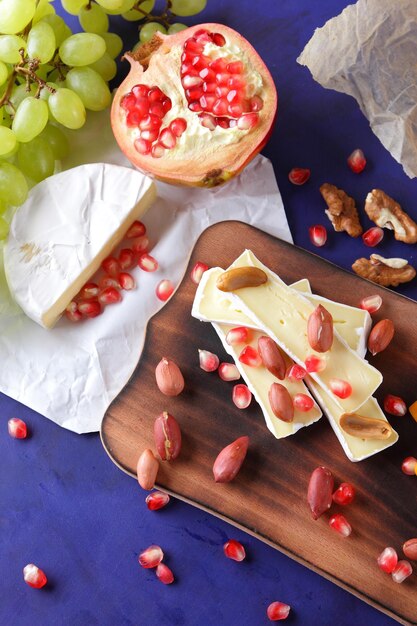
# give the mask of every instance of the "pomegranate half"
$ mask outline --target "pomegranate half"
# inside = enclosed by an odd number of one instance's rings
[[[131,65],[130,73],[118,89],[113,102],[111,116],[113,132],[121,149],[137,168],[163,181],[176,184],[211,187],[221,184],[240,172],[244,167],[264,146],[271,132],[277,109],[277,95],[273,80],[266,66],[253,48],[239,33],[223,25],[211,23],[189,28],[172,35],[164,35],[157,32],[151,40],[134,51],[124,55]]]

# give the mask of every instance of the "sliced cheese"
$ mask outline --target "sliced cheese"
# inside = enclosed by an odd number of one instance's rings
[[[87,281],[99,268],[102,262],[120,242],[133,221],[140,218],[156,198],[156,187],[150,178],[130,168],[98,163],[79,166],[48,178],[37,185],[32,189],[27,200],[14,214],[4,252],[4,262],[7,280],[12,296],[27,315],[42,326],[49,328],[55,324],[67,305]]]
[[[307,298],[288,286],[275,274],[259,261],[251,251],[247,250],[229,267],[255,266],[262,269],[268,275],[268,282],[257,287],[239,289],[232,293],[224,294],[234,302],[236,308],[252,319],[253,323],[266,334],[270,336],[296,362],[303,365],[307,356],[314,353],[307,340],[307,320],[315,307]],[[344,412],[355,412],[373,393],[382,381],[381,373],[364,360],[343,341],[339,334],[335,330],[332,348],[321,356],[326,362],[326,367],[323,372],[311,374],[313,378],[327,393],[331,393],[329,385],[332,378],[338,378],[351,383],[353,393],[346,399],[334,398],[336,402]]]

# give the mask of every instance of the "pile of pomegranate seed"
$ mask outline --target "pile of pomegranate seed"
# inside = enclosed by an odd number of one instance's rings
[[[347,160],[347,163],[349,167],[353,172],[358,174],[362,172],[366,165],[366,159],[362,150],[360,149],[355,149],[350,155]]]
[[[8,422],[8,432],[11,437],[17,439],[22,439],[26,438],[28,433],[27,431],[27,427],[26,423],[22,420],[18,418],[11,418]]]
[[[47,584],[47,578],[44,572],[34,564],[27,564],[23,569],[23,574],[24,580],[30,587],[39,589],[43,587]]]
[[[369,247],[374,247],[378,245],[382,240],[384,236],[384,232],[382,228],[376,226],[369,229],[362,235],[362,239],[365,245]]]
[[[367,310],[370,314],[374,313],[378,311],[382,305],[382,300],[381,296],[377,295],[373,295],[365,297],[361,300],[360,304],[360,308]]]
[[[327,240],[327,232],[326,228],[322,225],[314,225],[309,228],[309,235],[311,243],[317,247],[321,247],[324,246]]]
[[[397,396],[389,394],[384,398],[384,410],[391,415],[398,416],[404,416],[407,411],[407,407],[403,399]]]
[[[377,562],[381,570],[388,574],[391,574],[393,581],[397,583],[401,583],[412,574],[413,570],[412,566],[408,561],[404,560],[399,561],[397,553],[395,549],[391,547],[386,547],[378,557]],[[406,551],[407,541],[402,548]]]
[[[151,545],[139,555],[138,560],[141,566],[146,569],[154,569],[157,577],[163,584],[171,584],[174,580],[174,576],[170,568],[163,563],[164,554],[159,545]]]
[[[202,262],[198,261],[194,266],[192,270],[190,275],[193,282],[198,285],[200,283],[203,273],[209,269],[209,266]]]
[[[231,539],[224,544],[223,548],[225,556],[230,559],[240,562],[244,560],[246,556],[246,553],[243,545],[239,541]]]
[[[268,606],[267,611],[267,615],[270,621],[277,621],[284,620],[288,617],[291,607],[288,605],[278,601],[275,601]]]
[[[309,179],[311,174],[310,169],[304,168],[294,168],[289,172],[288,177],[290,182],[295,185],[302,185],[306,183]]]
[[[166,493],[162,492],[158,490],[155,490],[147,496],[145,501],[149,510],[154,511],[158,510],[165,507],[170,501],[170,496]]]

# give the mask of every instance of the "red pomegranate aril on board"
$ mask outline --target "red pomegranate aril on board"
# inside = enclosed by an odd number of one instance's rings
[[[401,468],[404,474],[409,475],[416,475],[417,463],[417,459],[414,457],[411,456],[407,457],[403,460]]]
[[[334,502],[340,505],[344,506],[350,504],[354,499],[356,494],[355,489],[353,485],[349,483],[341,483],[337,490],[333,494],[332,498]]]
[[[284,603],[277,601],[270,603],[267,609],[267,616],[270,621],[276,621],[285,620],[288,616],[290,612],[291,608],[290,606]]]
[[[199,284],[201,280],[203,273],[209,269],[208,265],[202,262],[198,261],[194,266],[190,274],[191,279],[195,284]]]
[[[125,248],[120,251],[118,259],[119,265],[122,270],[127,270],[132,268],[136,265],[135,259],[135,255],[132,249],[128,248]]]
[[[299,185],[299,186],[304,184],[309,180],[311,173],[310,169],[306,168],[292,168],[288,174],[288,178],[291,183],[295,185]]]
[[[240,562],[244,560],[246,556],[245,550],[243,545],[239,541],[231,539],[224,544],[223,549],[225,556],[230,559]]]
[[[362,150],[360,149],[355,149],[350,155],[347,160],[347,164],[352,171],[357,174],[362,172],[366,166],[366,159]]]
[[[384,232],[382,228],[376,226],[369,229],[362,235],[362,239],[365,245],[369,247],[374,247],[378,245],[382,240],[384,236]]]
[[[108,287],[101,291],[98,297],[99,303],[105,305],[117,303],[122,300],[122,296],[119,290],[113,287]]]
[[[218,373],[221,379],[228,382],[237,380],[241,377],[238,369],[235,364],[224,362],[219,364]]]
[[[149,510],[154,511],[159,510],[163,508],[168,504],[170,500],[170,496],[166,493],[162,492],[158,490],[155,490],[146,497],[145,501]]]
[[[239,118],[237,125],[238,129],[243,130],[248,130],[253,128],[258,122],[258,114],[256,113],[248,113],[250,114],[246,114]]]
[[[241,343],[248,343],[251,339],[252,334],[249,328],[241,326],[242,327],[236,327],[229,330],[226,335],[226,343],[229,345],[235,345]]]
[[[135,220],[130,227],[127,232],[125,237],[128,239],[133,239],[137,237],[140,237],[146,234],[146,227],[144,223],[138,220]]]
[[[293,382],[296,382],[304,379],[307,374],[307,372],[304,368],[297,364],[294,364],[288,368],[286,374],[286,378]]]
[[[405,560],[400,560],[397,564],[393,572],[392,573],[392,577],[393,581],[397,583],[401,583],[412,574],[413,570],[412,566],[409,562]]]
[[[65,315],[69,321],[77,323],[83,319],[83,315],[79,311],[77,302],[73,301],[71,301],[67,306],[65,310]]]
[[[147,236],[143,236],[134,240],[131,242],[131,246],[133,251],[135,255],[141,254],[146,251],[149,247],[149,240]]]
[[[199,360],[200,368],[207,372],[212,372],[217,370],[219,366],[219,359],[217,355],[209,351],[200,349],[198,350],[199,356]]]
[[[346,519],[342,514],[336,514],[330,517],[329,522],[330,527],[344,537],[348,537],[351,533],[352,529],[350,525]]]
[[[121,289],[121,287],[120,283],[117,278],[114,278],[109,276],[105,276],[100,279],[99,284],[100,292],[109,287],[112,287],[116,289]]]
[[[138,262],[138,266],[143,270],[149,272],[153,272],[157,270],[159,266],[159,265],[156,259],[147,253],[144,253],[139,257]]]
[[[118,262],[116,258],[112,256],[110,256],[103,260],[102,264],[102,268],[109,276],[113,277],[117,277],[120,271],[120,267]]]
[[[33,588],[39,589],[43,587],[47,584],[47,578],[45,573],[39,568],[33,564],[27,564],[23,569],[23,578],[27,585]]]
[[[142,567],[146,569],[153,568],[157,567],[162,560],[164,556],[162,549],[157,545],[151,545],[138,556],[139,563]]]
[[[89,318],[92,318],[96,317],[102,313],[102,307],[99,301],[95,300],[88,300],[84,301],[78,301],[78,308],[80,312],[83,315]],[[99,296],[100,298],[100,293]]]
[[[155,292],[158,299],[164,302],[170,298],[174,291],[174,285],[169,279],[164,279],[160,281],[156,287]]]
[[[366,297],[361,300],[360,304],[360,308],[367,311],[371,314],[378,311],[382,305],[382,300],[381,296],[377,295],[372,295]]]
[[[77,298],[82,299],[80,300],[92,299],[97,297],[99,292],[99,287],[96,283],[92,282],[89,282],[84,285],[81,289],[77,295]]]
[[[314,401],[311,396],[303,393],[293,395],[293,404],[295,409],[302,412],[307,412],[311,410],[314,406]]]
[[[18,418],[12,418],[8,420],[8,433],[12,438],[19,439],[25,439],[27,436],[27,427],[26,423],[22,420]]]
[[[317,247],[321,247],[324,246],[327,240],[327,232],[326,228],[322,225],[314,225],[309,228],[309,235],[311,243]]]
[[[407,412],[407,407],[403,399],[400,397],[389,394],[384,398],[384,410],[391,415],[398,416],[404,416]]]
[[[122,289],[127,290],[132,290],[136,287],[136,283],[134,277],[130,274],[126,272],[121,272],[118,278]]]
[[[348,382],[341,379],[336,378],[332,378],[329,382],[329,386],[333,394],[342,399],[349,398],[352,393],[352,386]]]
[[[233,387],[232,398],[233,402],[237,408],[241,409],[245,409],[250,405],[252,398],[252,394],[248,387],[244,384],[238,384]]]
[[[174,576],[172,571],[168,566],[163,563],[161,563],[157,565],[156,570],[156,575],[159,580],[164,584],[168,585],[174,582]]]
[[[238,358],[240,362],[251,367],[259,367],[262,365],[262,361],[261,357],[256,349],[251,346],[246,346],[241,352]]]
[[[326,367],[326,361],[323,359],[314,355],[309,355],[305,360],[305,370],[309,373],[315,373],[323,371]]]
[[[140,138],[135,139],[134,144],[135,148],[139,153],[143,155],[147,155],[151,153],[151,150],[152,146],[151,142],[146,139],[142,137],[138,137]],[[142,131],[145,132],[151,132],[149,131]]]
[[[187,127],[187,123],[185,119],[183,118],[176,118],[171,122],[169,127],[174,136],[178,138],[179,137],[183,134]]]
[[[382,571],[386,572],[387,574],[391,574],[395,569],[397,565],[398,561],[398,557],[397,553],[394,548],[390,547],[386,547],[378,557],[377,560],[378,565]]]

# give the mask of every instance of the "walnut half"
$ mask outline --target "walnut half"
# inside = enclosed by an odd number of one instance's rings
[[[378,189],[373,189],[367,196],[365,203],[365,210],[370,219],[376,223],[381,228],[387,228],[394,231],[394,236],[396,240],[411,244],[417,242],[417,224],[403,211],[398,203],[384,192]]]
[[[403,259],[385,259],[379,255],[373,254],[369,260],[365,258],[360,258],[353,263],[352,268],[356,274],[375,283],[386,287],[391,286],[395,287],[402,283],[410,282],[416,276],[416,270]]]
[[[361,235],[363,231],[355,204],[355,201],[342,190],[333,185],[325,182],[319,189],[329,209],[324,211],[332,223],[334,230],[338,232],[345,231],[352,237],[357,237]]]

